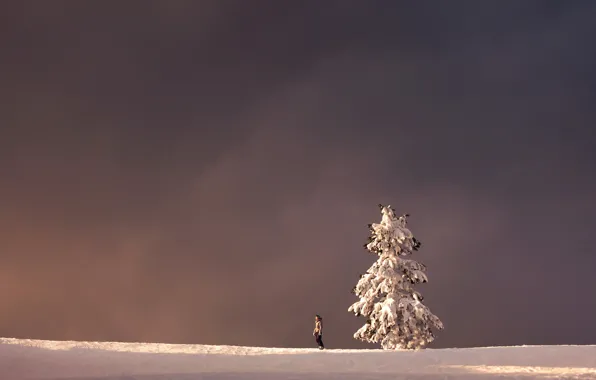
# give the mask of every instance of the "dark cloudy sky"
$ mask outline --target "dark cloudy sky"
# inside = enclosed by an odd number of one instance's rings
[[[357,298],[349,292],[374,259],[361,248],[368,234],[366,224],[379,220],[378,203],[389,203],[400,212],[409,212],[411,229],[424,245],[416,258],[427,265],[430,282],[421,287],[426,303],[446,324],[433,347],[530,344],[596,344],[595,255],[593,240],[596,223],[596,2],[590,1],[274,1],[16,1],[2,3],[0,18],[0,336],[48,339],[105,340],[299,347],[313,347],[313,314],[325,317],[326,343],[331,348],[377,347],[356,342],[351,336],[364,321],[346,311]]]

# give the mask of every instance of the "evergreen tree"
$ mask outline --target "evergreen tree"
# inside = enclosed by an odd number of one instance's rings
[[[421,244],[406,226],[408,213],[396,218],[395,210],[388,206],[379,205],[382,216],[381,223],[368,224],[371,234],[369,240],[364,246],[368,251],[378,256],[376,261],[362,276],[352,292],[361,299],[350,306],[349,311],[358,316],[365,316],[368,320],[354,335],[355,339],[371,343],[380,343],[383,349],[418,349],[423,348],[435,339],[431,327],[442,331],[443,325],[439,318],[432,313],[429,308],[422,303],[423,299],[422,294],[414,289],[415,284],[428,282],[424,265],[406,257],[419,249]]]

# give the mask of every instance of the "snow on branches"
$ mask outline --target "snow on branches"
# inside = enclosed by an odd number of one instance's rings
[[[371,233],[368,242],[363,246],[370,252],[378,256],[376,261],[359,280],[352,292],[361,299],[347,310],[358,316],[366,316],[367,322],[354,335],[355,339],[371,343],[380,343],[383,349],[421,349],[435,339],[431,328],[442,330],[443,325],[439,318],[432,313],[429,308],[422,303],[423,299],[422,294],[414,289],[414,285],[427,282],[426,267],[422,264],[406,258],[422,246],[406,226],[408,214],[397,217],[390,205],[385,206],[378,204],[382,215],[381,222],[368,225]]]

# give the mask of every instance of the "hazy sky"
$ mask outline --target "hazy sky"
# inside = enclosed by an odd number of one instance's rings
[[[364,321],[346,311],[356,298],[350,291],[375,258],[361,248],[368,235],[367,224],[380,220],[377,203],[390,203],[400,213],[410,213],[410,227],[423,246],[415,258],[427,265],[430,282],[419,287],[429,308],[446,324],[433,347],[530,344],[595,344],[596,251],[592,244],[596,222],[596,7],[595,1],[371,1],[325,0],[28,2],[15,0],[0,11],[0,336],[48,339],[105,340],[296,347],[313,347],[313,314],[320,313],[325,319],[326,345],[331,348],[378,347],[357,342],[351,337]]]

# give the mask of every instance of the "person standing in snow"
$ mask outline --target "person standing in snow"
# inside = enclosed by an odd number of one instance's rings
[[[322,318],[320,315],[316,315],[315,318],[315,328],[313,332],[313,336],[314,336],[318,345],[319,349],[324,349],[324,345],[322,339]]]

